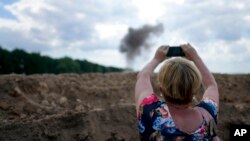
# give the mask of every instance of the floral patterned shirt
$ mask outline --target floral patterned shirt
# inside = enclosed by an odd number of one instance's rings
[[[208,141],[212,139],[212,137],[216,135],[217,134],[210,133],[211,130],[209,130],[211,126],[209,124],[203,117],[203,121],[199,128],[194,132],[192,134],[188,134],[184,132],[183,132],[177,128],[176,127],[172,117],[169,111],[169,109],[166,103],[158,100],[157,96],[154,94],[152,94],[143,99],[142,103],[141,103],[139,108],[139,112],[137,116],[138,120],[138,127],[140,135],[140,139],[143,141]],[[215,122],[217,123],[216,117],[217,118],[218,109],[216,103],[211,100],[211,99],[206,98],[200,102],[197,106],[201,107],[207,110],[212,116]]]

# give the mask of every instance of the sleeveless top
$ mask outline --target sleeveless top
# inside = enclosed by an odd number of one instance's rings
[[[217,104],[212,100],[208,98],[206,98],[199,102],[196,106],[206,109],[211,115],[213,118],[208,122],[207,122],[202,113],[203,120],[198,129],[191,134],[188,134],[180,130],[176,127],[173,119],[169,111],[169,109],[166,103],[159,100],[155,94],[152,94],[144,98],[140,105],[139,110],[137,117],[138,121],[138,127],[140,135],[140,140],[143,141],[208,141],[212,140],[213,137],[216,136],[216,129],[218,110]]]

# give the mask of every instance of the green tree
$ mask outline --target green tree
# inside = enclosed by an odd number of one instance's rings
[[[13,64],[12,64],[10,59],[10,55],[9,51],[8,51],[4,49],[2,49],[1,45],[0,48],[0,72],[1,74],[5,74],[11,72],[13,72]]]
[[[41,56],[40,53],[28,53],[23,50],[19,49],[16,49],[12,51],[7,50],[0,47],[0,74],[19,73],[31,74],[40,73],[57,73],[55,74],[62,73],[81,73],[96,72],[100,72],[104,73],[109,72],[116,72],[123,71],[123,69],[116,68],[112,67],[106,67],[98,64],[92,63],[86,60],[74,60],[68,57],[66,57],[59,59],[54,59],[47,56]]]
[[[67,73],[72,72],[79,73],[80,71],[80,66],[78,62],[76,62],[70,58],[69,57],[65,57],[63,58],[58,60],[58,63],[56,67],[56,73]]]

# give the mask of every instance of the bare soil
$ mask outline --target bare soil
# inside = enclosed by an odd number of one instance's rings
[[[0,75],[0,141],[7,141],[11,140],[22,141],[42,141],[44,140],[55,141],[132,141],[139,140],[136,122],[136,115],[134,99],[134,89],[137,73],[109,73],[105,74],[97,73],[91,73],[87,74],[66,74],[54,75],[50,74],[40,75]],[[219,87],[221,105],[220,103],[219,124],[219,136],[224,140],[229,140],[229,130],[230,124],[250,124],[250,74],[238,75],[214,74]],[[152,80],[154,84],[155,91],[158,92],[158,86],[156,82],[155,75]]]

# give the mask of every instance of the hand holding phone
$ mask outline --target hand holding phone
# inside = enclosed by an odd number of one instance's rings
[[[171,46],[170,48],[169,46],[168,53],[167,52],[166,56],[170,57],[185,56],[185,55],[181,47],[179,46]]]

